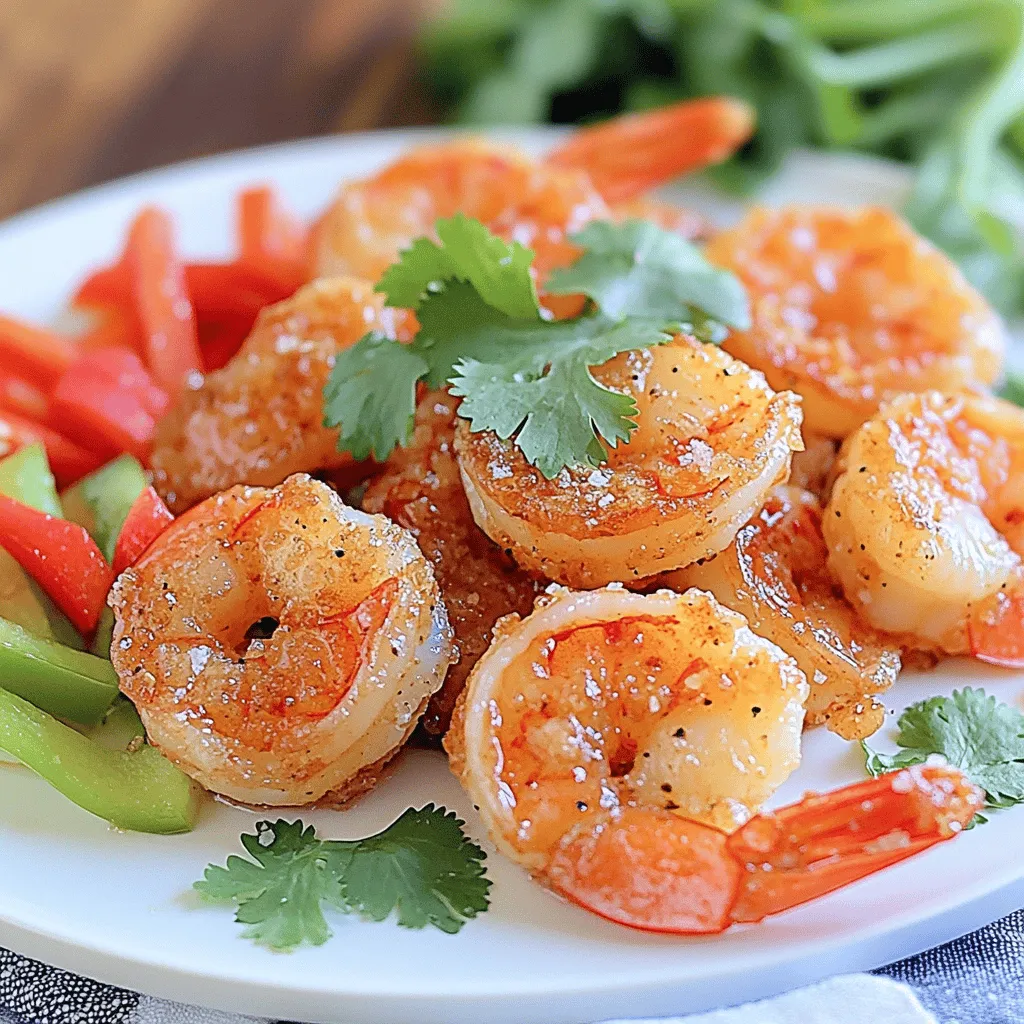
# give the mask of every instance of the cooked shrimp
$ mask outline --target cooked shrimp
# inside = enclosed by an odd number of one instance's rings
[[[631,582],[689,564],[723,549],[763,503],[772,486],[788,477],[792,452],[801,449],[799,400],[790,393],[775,394],[761,376],[716,348],[681,335],[672,344],[620,355],[593,372],[598,381],[637,400],[639,425],[629,442],[612,449],[601,468],[574,467],[550,481],[526,462],[519,448],[489,432],[472,433],[462,420],[455,438],[464,482],[474,517],[483,530],[527,569],[570,586],[591,587],[614,581]]]
[[[876,627],[901,635],[908,645],[951,655],[970,654],[987,661],[1022,667],[1024,659],[1024,411],[998,398],[929,393],[895,398],[849,437],[840,452],[837,473],[823,522],[830,567],[857,611]]]
[[[274,489],[238,486],[206,501],[173,523],[142,558],[116,581],[109,601],[116,615],[111,656],[123,691],[137,707],[151,742],[207,789],[246,804],[286,806],[348,801],[373,785],[382,767],[407,739],[431,694],[439,687],[451,657],[451,631],[432,571],[409,533],[385,519],[347,507],[327,485],[299,473]]]
[[[460,477],[453,444],[457,403],[445,390],[426,392],[417,405],[414,430],[409,444],[394,451],[366,489],[362,504],[365,511],[384,514],[414,535],[435,572],[453,629],[459,660],[451,666],[441,689],[431,697],[421,723],[427,733],[439,737],[447,731],[455,703],[474,664],[490,644],[493,626],[499,618],[513,612],[528,614],[542,585],[517,567],[509,554],[491,542],[474,522]]]
[[[417,149],[369,178],[344,185],[314,231],[314,261],[319,274],[351,274],[375,280],[415,238],[432,234],[436,221],[459,212],[478,219],[505,238],[513,238],[535,250],[535,267],[542,281],[550,269],[570,262],[579,251],[566,238],[592,220],[613,217],[609,204],[627,200],[675,176],[726,158],[751,135],[753,124],[751,108],[738,100],[716,98],[682,103],[645,114],[615,119],[604,125],[578,132],[541,162],[508,148],[474,140],[461,140]]]
[[[789,484],[810,492],[819,497],[827,497],[827,489],[830,484],[834,466],[840,443],[832,438],[814,434],[804,429],[802,435],[805,449],[793,455]]]
[[[151,463],[155,486],[172,510],[180,512],[215,493],[238,483],[273,486],[292,473],[356,468],[351,455],[337,452],[338,431],[323,427],[322,392],[337,353],[374,328],[396,337],[404,330],[409,314],[386,308],[371,283],[352,279],[316,280],[285,301],[264,310],[242,348],[225,367],[187,385],[174,408],[157,427]]]
[[[876,731],[884,720],[884,709],[877,697],[894,683],[901,664],[897,646],[860,621],[848,603],[837,593],[827,570],[827,550],[821,533],[821,507],[814,495],[793,487],[776,487],[763,508],[738,534],[731,546],[713,558],[662,577],[665,585],[681,591],[693,586],[708,590],[724,605],[744,615],[754,632],[771,640],[794,658],[810,683],[806,725],[823,724],[847,740],[862,739]]]
[[[954,769],[927,767],[890,775],[751,819],[730,837],[726,831],[748,818],[798,764],[806,682],[792,659],[704,592],[639,594],[610,588],[583,594],[556,589],[527,620],[507,619],[474,670],[446,741],[459,776],[499,849],[544,883],[595,913],[640,929],[681,933],[721,931],[736,921],[755,921],[844,885],[958,832],[981,804],[982,794]]]
[[[752,326],[748,331],[732,333],[724,345],[734,356],[763,371],[774,389],[789,388],[803,395],[806,428],[829,437],[844,438],[894,394],[933,388],[952,391],[990,385],[1000,372],[1005,344],[1002,322],[951,261],[890,211],[871,207],[854,213],[830,208],[794,207],[782,210],[753,210],[738,226],[713,238],[707,249],[708,259],[734,271],[746,285],[751,300]]]

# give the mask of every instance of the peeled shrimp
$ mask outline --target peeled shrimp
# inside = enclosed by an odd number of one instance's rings
[[[424,393],[417,406],[413,434],[408,444],[395,450],[371,481],[363,497],[362,508],[373,513],[382,513],[413,534],[434,570],[453,630],[459,658],[451,667],[440,690],[431,697],[421,723],[428,734],[439,737],[447,731],[455,703],[474,664],[490,644],[493,626],[498,619],[512,612],[528,614],[542,585],[517,567],[509,554],[490,541],[474,522],[460,477],[453,446],[457,401],[444,390]]]
[[[794,658],[810,683],[806,725],[823,724],[847,740],[862,739],[876,731],[884,720],[884,708],[877,697],[894,683],[901,665],[898,647],[861,621],[847,602],[837,594],[827,570],[827,550],[821,533],[821,506],[813,495],[794,487],[776,487],[763,508],[738,534],[731,546],[713,558],[662,577],[665,585],[680,591],[696,586],[709,591],[724,605],[744,615],[754,632],[771,640]]]
[[[948,258],[888,210],[873,207],[854,212],[817,207],[793,207],[782,210],[754,210],[736,227],[713,238],[705,252],[711,261],[734,271],[746,285],[751,301],[752,327],[732,334],[724,344],[730,353],[765,373],[773,388],[794,390],[804,397],[804,422],[810,431],[842,439],[877,410],[881,402],[899,393],[933,388],[950,391],[989,386],[1001,371],[1005,339],[1000,319]]]
[[[350,274],[375,280],[415,238],[432,234],[436,221],[459,212],[483,221],[492,231],[535,249],[535,268],[542,280],[550,269],[567,264],[579,252],[567,238],[590,221],[615,217],[611,204],[631,199],[673,177],[726,158],[751,135],[753,124],[751,108],[737,100],[717,98],[686,102],[641,115],[618,118],[596,128],[577,132],[540,162],[511,148],[468,139],[417,149],[365,180],[345,184],[315,229],[315,263],[320,274]]]
[[[455,438],[463,479],[476,522],[524,568],[570,586],[591,587],[614,581],[631,582],[695,562],[722,550],[763,503],[772,486],[788,477],[792,453],[801,448],[799,400],[792,393],[773,393],[762,376],[715,347],[681,336],[665,346],[620,355],[593,372],[596,380],[637,400],[639,425],[629,442],[612,449],[601,468],[573,467],[550,481],[526,462],[519,448],[489,432],[472,433],[461,421]]]
[[[986,661],[1024,668],[1024,411],[997,398],[929,392],[895,398],[849,437],[840,452],[835,480],[822,523],[831,569],[859,614],[878,628],[900,635],[908,646],[952,655],[971,654]]]
[[[341,278],[314,281],[287,300],[264,310],[242,348],[225,367],[187,385],[176,405],[157,427],[151,461],[155,486],[172,510],[179,512],[236,483],[275,486],[291,473],[347,470],[359,475],[351,454],[337,452],[338,431],[323,426],[322,392],[337,353],[374,328],[394,337],[402,332],[409,314],[386,308],[370,282]]]
[[[639,594],[611,588],[583,594],[556,589],[528,619],[500,624],[493,647],[478,661],[446,742],[459,776],[499,849],[549,887],[599,915],[636,928],[677,933],[718,932],[739,921],[754,921],[833,890],[959,832],[982,804],[982,793],[953,768],[930,767],[907,770],[745,820],[797,765],[806,684],[792,659],[704,592]]]
[[[431,569],[410,534],[384,518],[348,508],[327,485],[299,473],[274,489],[239,486],[210,499],[175,521],[133,567],[119,577],[109,598],[116,617],[111,656],[123,691],[137,707],[151,742],[207,789],[246,804],[284,806],[349,800],[373,785],[383,765],[405,742],[430,696],[440,685],[451,658],[451,632]]]

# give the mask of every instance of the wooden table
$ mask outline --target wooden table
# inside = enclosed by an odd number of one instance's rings
[[[152,166],[223,150],[329,132],[427,122],[433,113],[416,81],[413,43],[421,0],[0,0],[0,217],[78,188]]]

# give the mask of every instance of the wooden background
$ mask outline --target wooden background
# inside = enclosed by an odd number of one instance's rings
[[[238,147],[329,132],[428,122],[434,114],[417,83],[413,50],[416,25],[424,9],[424,0],[0,0],[0,217],[83,186],[172,161]]]

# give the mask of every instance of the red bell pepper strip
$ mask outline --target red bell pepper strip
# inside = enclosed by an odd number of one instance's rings
[[[166,529],[175,520],[173,515],[152,486],[148,486],[140,494],[131,507],[119,533],[113,557],[113,571],[116,576],[135,563],[145,551]]]
[[[112,457],[127,452],[144,461],[148,456],[156,423],[171,403],[167,393],[157,386],[135,353],[123,348],[106,348],[84,353],[59,381],[51,397],[51,422],[60,424],[80,438],[92,449]]]
[[[97,317],[96,323],[78,338],[79,349],[83,351],[105,348],[125,348],[143,354],[143,346],[138,319],[134,312],[122,306],[109,305],[103,307],[97,306],[92,308]]]
[[[1024,591],[1018,586],[1007,593],[999,593],[993,605],[985,603],[968,617],[967,626],[970,654],[983,662],[1006,668],[1024,668]]]
[[[149,366],[155,380],[172,398],[176,396],[190,373],[201,372],[202,365],[193,306],[186,286],[184,266],[175,248],[173,227],[168,214],[154,207],[147,207],[137,216],[130,229],[126,250],[126,260],[131,274],[132,288]]]
[[[55,333],[0,314],[0,364],[6,372],[18,375],[45,390],[52,386],[73,360],[74,348],[71,342]]]
[[[260,270],[285,286],[290,285],[289,295],[308,279],[307,258],[307,232],[303,225],[283,208],[273,190],[265,185],[244,190],[238,196],[238,218],[239,262]]]
[[[79,286],[72,299],[72,305],[78,308],[101,309],[112,307],[125,308],[131,305],[132,288],[131,277],[128,266],[123,258],[116,263],[99,269],[91,273]]]
[[[285,288],[280,283],[268,278],[257,268],[236,263],[194,263],[186,266],[186,278],[196,311],[197,319],[218,318],[225,316],[246,316],[253,320],[262,308],[288,297],[294,289]]]
[[[39,421],[45,420],[48,406],[46,395],[40,390],[20,377],[0,372],[0,412],[9,411],[22,416]]]
[[[100,456],[81,447],[49,427],[8,411],[0,411],[0,457],[12,454],[23,447],[40,441],[44,446],[51,469],[61,489],[68,487],[82,477],[99,468],[105,460]]]
[[[200,322],[200,341],[206,370],[210,372],[221,368],[232,359],[251,332],[252,324],[248,318],[234,318],[221,321]]]
[[[86,530],[76,524],[49,515],[0,494],[0,544],[43,589],[79,631],[86,635],[94,631],[114,578],[111,568]]]

